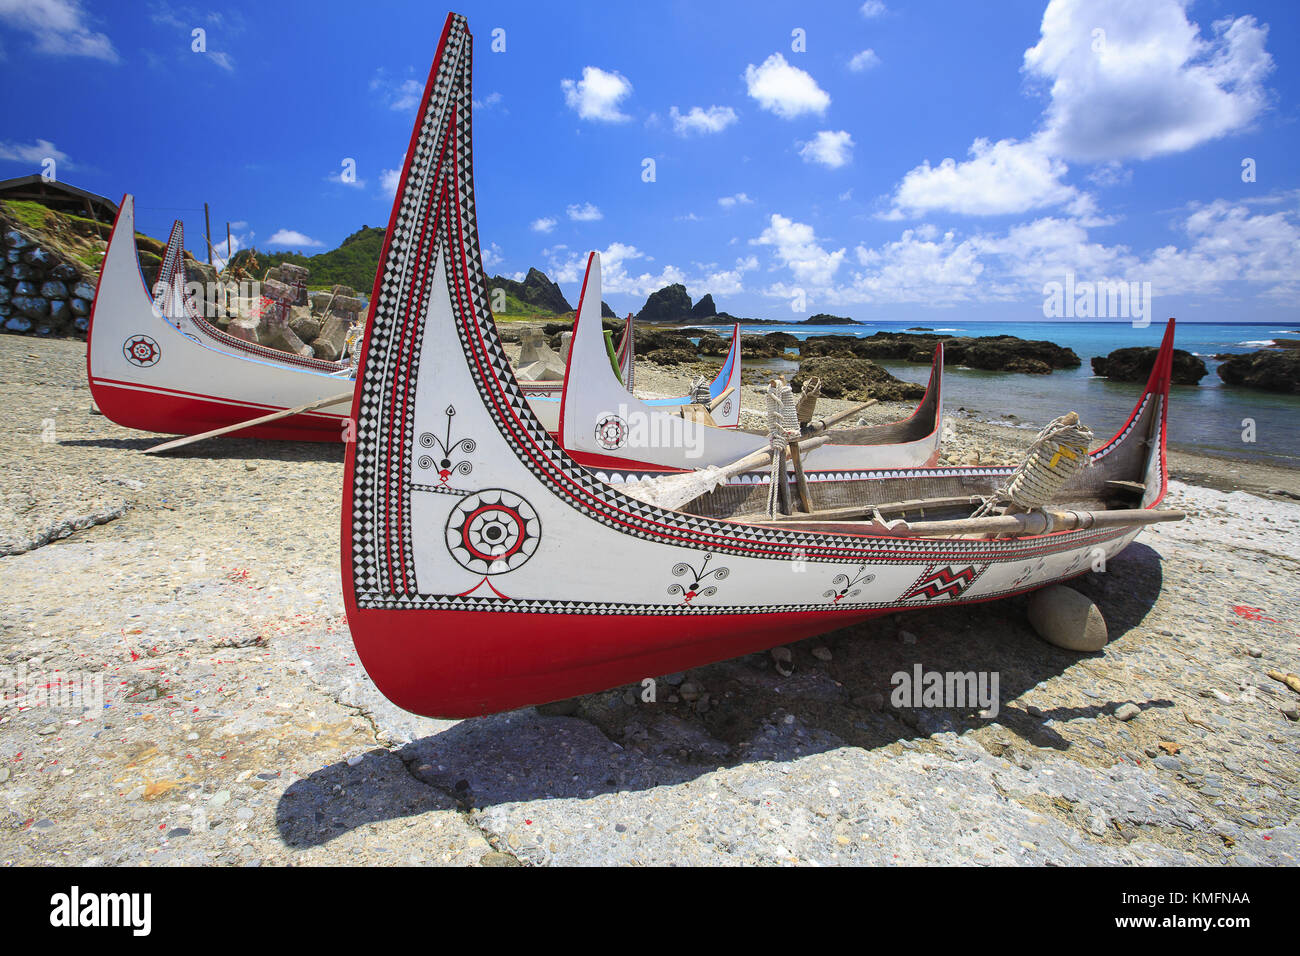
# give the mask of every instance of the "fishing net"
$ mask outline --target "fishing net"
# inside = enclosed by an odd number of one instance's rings
[[[1025,511],[1041,508],[1052,500],[1063,485],[1081,469],[1089,465],[1088,447],[1094,437],[1092,431],[1080,422],[1077,413],[1071,412],[1054,420],[1040,431],[1031,445],[1024,461],[971,517],[990,515],[996,508],[1011,505]]]

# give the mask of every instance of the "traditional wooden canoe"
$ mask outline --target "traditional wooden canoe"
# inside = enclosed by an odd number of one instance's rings
[[[684,418],[668,403],[641,400],[623,389],[608,362],[600,332],[601,275],[599,254],[592,252],[589,259],[579,304],[557,431],[564,449],[578,462],[594,470],[602,481],[620,483],[654,475],[728,464],[768,445],[768,437],[739,430],[724,430]],[[939,458],[942,410],[941,395],[943,348],[936,346],[927,392],[910,417],[902,421],[831,432],[831,440],[809,454],[806,464],[809,481],[843,480],[846,476],[883,468],[899,468],[932,464]],[[739,394],[724,398],[720,407],[739,420]],[[739,387],[737,325],[732,342],[732,356],[738,358],[734,386]],[[733,397],[736,409],[726,409]]]
[[[169,434],[196,434],[246,421],[272,412],[299,407],[348,389],[351,369],[283,352],[231,337],[196,315],[174,294],[175,284],[157,305],[143,282],[134,240],[134,199],[129,193],[123,198],[101,270],[88,333],[87,364],[92,397],[108,419],[126,427]],[[304,413],[235,433],[242,437],[316,441],[342,441],[347,420],[346,405]],[[175,267],[164,262],[164,274],[173,276]]]
[[[579,309],[575,318],[573,341],[595,342],[596,348],[584,348],[577,362],[571,347],[564,380],[555,382],[520,382],[521,386],[542,423],[553,433],[558,433],[562,400],[566,382],[576,375],[573,381],[592,384],[604,394],[633,394],[634,372],[634,319],[629,314],[616,356],[621,371],[615,379],[605,351],[599,301],[593,309]],[[718,372],[708,386],[708,397],[712,406],[711,417],[716,427],[733,428],[739,425],[741,406],[742,363],[740,353],[740,327],[737,322],[733,328],[730,348]],[[692,397],[688,395],[674,398],[638,400],[639,404],[678,417],[680,409],[692,403]],[[613,377],[618,387],[610,390],[607,383]]]
[[[1065,516],[1053,531],[1051,511],[1034,516],[1039,532],[1013,537],[926,537],[915,500],[948,502],[924,517],[948,517],[963,499],[991,493],[1010,468],[898,468],[815,485],[818,509],[851,506],[907,516],[911,527],[861,522],[868,530],[814,530],[742,516],[754,511],[750,489],[728,487],[691,503],[692,514],[663,510],[621,494],[571,458],[539,423],[513,374],[490,314],[475,214],[471,137],[471,39],[462,16],[451,15],[446,22],[411,139],[376,279],[354,406],[357,441],[348,447],[342,525],[342,573],[348,621],[359,656],[379,689],[398,705],[421,714],[462,718],[577,695],[763,649],[895,611],[991,600],[1080,574],[1101,558],[1114,556],[1138,535],[1143,522],[1174,515],[1154,511],[1166,490],[1165,429],[1173,343],[1172,320],[1145,390],[1114,439],[1097,449],[1052,504]]]

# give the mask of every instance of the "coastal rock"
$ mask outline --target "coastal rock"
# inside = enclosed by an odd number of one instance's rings
[[[601,312],[602,318],[617,318],[617,315],[613,309],[607,303],[602,300],[601,305]]]
[[[1097,605],[1088,597],[1064,585],[1056,584],[1041,589],[1031,594],[1028,605],[1028,620],[1037,633],[1050,644],[1069,650],[1083,652],[1094,652],[1104,648],[1108,640],[1107,625]]]
[[[1128,347],[1113,351],[1107,356],[1095,356],[1090,360],[1094,374],[1106,377],[1114,381],[1145,383],[1151,372],[1158,350],[1151,347]],[[1173,384],[1196,385],[1207,373],[1207,368],[1201,359],[1184,350],[1174,349],[1172,378]]]
[[[508,294],[525,304],[535,306],[540,309],[560,314],[574,311],[557,285],[549,279],[547,274],[531,266],[522,283],[499,275],[490,280],[489,289],[502,289]]]
[[[643,356],[649,361],[661,365],[675,365],[696,362],[696,355],[693,351],[683,348],[661,348],[648,352]]]
[[[699,355],[717,357],[725,356],[730,349],[731,341],[713,332],[707,332],[700,337],[697,349]]]
[[[690,318],[700,320],[714,317],[717,313],[716,307],[712,298],[711,294],[707,293],[690,309]]]
[[[1266,349],[1247,354],[1231,356],[1220,365],[1217,371],[1220,378],[1227,384],[1283,393],[1300,394],[1300,350],[1290,349]]]
[[[338,361],[342,356],[349,327],[349,323],[339,316],[329,315],[322,324],[320,333],[313,343],[312,348],[315,357],[330,361]]]
[[[265,344],[279,350],[306,357],[312,357],[314,353],[313,349],[305,344],[289,325],[277,322],[267,324],[265,329],[266,335]]]
[[[883,401],[911,401],[924,397],[925,387],[918,384],[903,382],[878,365],[866,359],[826,356],[804,359],[790,385],[798,391],[807,379],[818,376],[822,382],[822,395],[828,398],[839,398],[855,401],[863,401],[873,398]]]
[[[650,295],[636,318],[647,323],[680,321],[691,316],[692,304],[684,285],[677,283],[656,291]]]
[[[859,358],[903,360],[920,364],[930,364],[937,343],[943,342],[945,365],[965,366],[990,371],[1008,371],[1041,374],[1047,370],[1077,368],[1082,363],[1073,350],[1042,340],[1026,340],[1010,335],[985,336],[980,338],[886,332],[882,331],[864,338],[842,335],[811,336],[802,344],[801,353],[804,357],[823,355],[852,355]]]

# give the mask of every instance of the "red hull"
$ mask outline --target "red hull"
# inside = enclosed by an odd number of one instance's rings
[[[143,392],[139,387],[123,387],[92,379],[91,391],[98,408],[114,423],[127,428],[172,435],[198,434],[282,410],[275,406],[220,401],[202,396],[151,389]],[[305,413],[272,423],[232,432],[227,437],[236,437],[294,441],[339,442],[343,440],[344,417],[318,413]]]
[[[418,714],[448,718],[468,718],[615,687],[759,651],[894,612],[898,608],[775,614],[677,616],[650,615],[492,614],[470,611],[439,610],[434,631],[429,616],[409,611],[357,608],[348,576],[344,578],[349,622],[361,662],[378,689],[397,706]]]

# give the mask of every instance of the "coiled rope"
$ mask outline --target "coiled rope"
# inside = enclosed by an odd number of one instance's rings
[[[971,517],[980,517],[991,513],[995,508],[1009,504],[1026,511],[1040,508],[1051,501],[1057,492],[1076,472],[1089,465],[1088,447],[1094,437],[1092,431],[1080,423],[1077,413],[1071,412],[1054,420],[1041,430],[1031,445],[1024,461]]]
[[[692,381],[690,388],[690,398],[693,403],[703,404],[707,405],[711,397],[709,380],[705,376],[701,375],[695,377]]]
[[[769,443],[772,453],[767,511],[769,516],[776,516],[779,508],[779,489],[785,480],[784,467],[784,454],[791,440],[800,436],[799,419],[792,388],[778,377],[770,383],[765,395]]]

